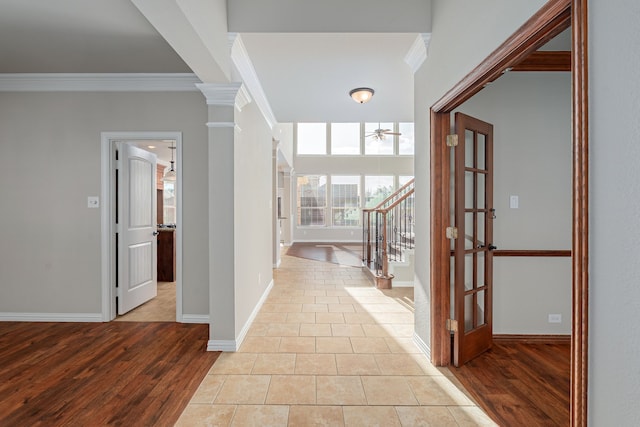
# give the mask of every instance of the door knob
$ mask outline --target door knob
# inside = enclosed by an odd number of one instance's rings
[[[155,236],[156,236],[160,233],[157,231],[155,231],[152,233],[154,237]]]
[[[488,250],[493,250],[497,249],[497,246],[491,245],[489,245]]]

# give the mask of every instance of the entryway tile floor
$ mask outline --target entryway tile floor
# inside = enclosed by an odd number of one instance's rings
[[[447,369],[434,367],[413,342],[414,320],[413,288],[375,289],[360,268],[333,264],[283,255],[281,267],[274,271],[274,286],[250,328],[238,352],[221,354],[210,370],[178,421],[176,426],[381,426],[495,426]]]

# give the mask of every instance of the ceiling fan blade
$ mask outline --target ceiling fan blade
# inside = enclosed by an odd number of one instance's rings
[[[388,132],[382,132],[386,135],[403,135],[400,133],[394,132],[390,132],[390,131]]]

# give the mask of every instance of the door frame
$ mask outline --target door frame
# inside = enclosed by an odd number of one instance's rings
[[[176,276],[176,322],[183,322],[182,291],[182,137],[182,132],[125,132],[101,132],[101,257],[101,309],[103,322],[108,322],[116,318],[115,289],[116,267],[117,261],[115,254],[115,220],[114,211],[116,191],[115,186],[115,164],[112,154],[115,142],[123,140],[156,140],[171,139],[176,141],[176,157],[175,161],[177,174],[176,187]]]
[[[431,348],[432,362],[439,366],[449,366],[451,356],[450,335],[445,325],[450,315],[450,244],[445,234],[450,208],[449,184],[450,170],[450,154],[445,142],[450,129],[450,113],[481,90],[485,85],[500,77],[504,70],[514,65],[561,32],[570,27],[572,32],[572,146],[573,150],[572,193],[572,320],[571,343],[571,399],[570,418],[572,426],[587,426],[588,334],[588,240],[589,236],[588,163],[588,23],[587,0],[549,0],[545,5],[482,62],[443,96],[430,108],[431,198],[431,257],[430,261],[431,323]]]

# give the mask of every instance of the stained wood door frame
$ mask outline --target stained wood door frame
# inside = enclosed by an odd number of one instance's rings
[[[572,203],[573,236],[572,241],[572,308],[571,359],[571,404],[570,417],[572,426],[587,426],[588,312],[588,212],[588,99],[587,0],[549,0],[542,8],[482,62],[432,106],[430,111],[431,121],[431,261],[431,354],[433,363],[442,366],[450,365],[451,356],[450,335],[445,326],[450,314],[450,245],[445,233],[450,211],[449,181],[450,177],[450,154],[445,142],[450,129],[450,113],[481,90],[487,84],[500,77],[504,70],[514,65],[567,28],[572,27],[572,146],[573,150]]]

